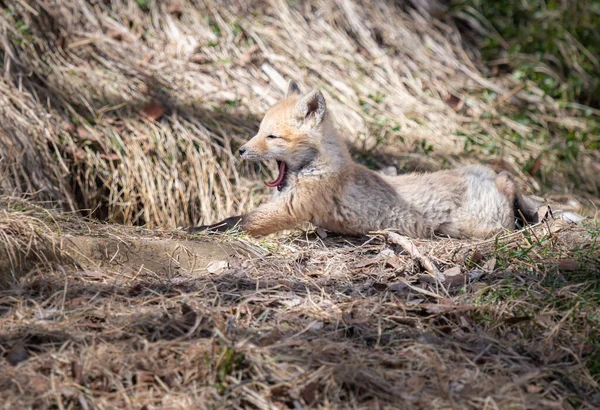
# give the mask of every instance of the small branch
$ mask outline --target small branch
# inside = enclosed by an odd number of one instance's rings
[[[417,259],[426,271],[430,273],[435,279],[443,281],[444,277],[433,263],[430,258],[422,254],[419,250],[411,241],[407,236],[388,231],[375,232],[385,236],[388,242],[401,246],[406,251],[415,259]]]

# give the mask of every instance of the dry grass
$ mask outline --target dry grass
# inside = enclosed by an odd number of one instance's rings
[[[12,2],[0,12],[0,63],[4,73],[0,81],[0,163],[8,177],[2,180],[3,192],[35,194],[37,199],[60,202],[68,209],[90,209],[93,215],[110,221],[172,228],[199,222],[209,222],[256,205],[264,193],[249,165],[236,161],[231,150],[252,136],[266,108],[280,98],[286,79],[293,78],[305,87],[322,88],[343,132],[353,144],[358,157],[374,166],[395,165],[399,170],[434,169],[481,160],[512,171],[535,192],[547,194],[576,191],[580,195],[598,194],[600,158],[592,135],[587,144],[577,142],[577,135],[598,131],[597,111],[571,104],[561,104],[545,96],[534,83],[523,83],[512,77],[485,78],[449,15],[438,20],[385,0],[370,0],[359,5],[346,0],[303,2],[293,5],[279,1],[210,2],[133,0],[104,2],[54,1]]]
[[[124,250],[169,239],[186,244],[184,234],[94,224],[11,199],[6,204],[5,216],[22,224],[21,231],[0,223],[3,247],[32,237],[31,232],[46,226],[44,243],[33,241],[29,249],[32,263],[12,287],[0,293],[0,400],[6,408],[262,408],[490,408],[597,408],[600,403],[599,322],[598,241],[600,229],[594,220],[581,227],[554,220],[528,231],[477,243],[466,241],[415,241],[415,245],[447,276],[444,282],[435,281],[407,254],[377,237],[351,240],[338,236],[320,240],[310,235],[289,235],[280,240],[256,242],[242,237],[195,235],[193,253],[205,257],[204,247],[237,245],[237,251],[217,258],[204,269],[192,269],[182,252],[162,251],[165,268],[143,264]],[[87,249],[76,264],[71,257],[74,244],[117,238],[123,249],[103,245]],[[33,253],[48,249],[45,243],[57,243],[55,262],[40,261]]]

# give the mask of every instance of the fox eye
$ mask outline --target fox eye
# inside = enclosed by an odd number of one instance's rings
[[[271,139],[275,139],[280,138],[274,135],[269,135],[265,138]]]

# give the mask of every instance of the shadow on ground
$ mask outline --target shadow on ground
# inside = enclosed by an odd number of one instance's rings
[[[419,409],[437,402],[472,408],[491,400],[500,407],[545,408],[552,399],[567,407],[574,403],[584,409],[597,405],[598,391],[587,377],[598,349],[585,338],[594,334],[594,329],[573,328],[586,325],[577,306],[556,307],[571,300],[568,292],[599,287],[586,277],[578,278],[548,271],[543,275],[506,266],[455,286],[443,286],[425,280],[421,267],[401,252],[394,261],[380,256],[389,246],[379,240],[358,241],[340,237],[316,241],[299,237],[260,257],[233,257],[227,267],[215,272],[160,274],[142,269],[127,271],[112,265],[93,270],[58,265],[50,271],[29,273],[18,285],[0,294],[1,348],[5,372],[0,380],[7,398],[25,385],[34,390],[46,385],[52,395],[33,394],[19,399],[21,404],[49,405],[57,401],[122,404],[111,392],[134,390],[142,402],[157,388],[166,388],[182,403],[199,403],[203,391],[222,405],[243,405],[258,393],[264,400],[285,407],[354,402],[359,407],[374,402]],[[529,298],[544,304],[552,297],[557,303],[533,306]],[[481,260],[489,260],[494,254],[482,249]],[[596,262],[590,261],[589,269],[597,269]],[[449,261],[439,252],[439,261]],[[485,262],[469,262],[481,267]],[[86,388],[95,392],[86,396]]]

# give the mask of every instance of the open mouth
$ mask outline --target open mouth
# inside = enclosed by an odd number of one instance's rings
[[[264,181],[265,185],[269,187],[277,187],[278,190],[281,191],[284,182],[287,175],[287,166],[285,162],[277,160],[278,167],[279,171],[279,175],[278,176],[274,181],[270,182]]]

